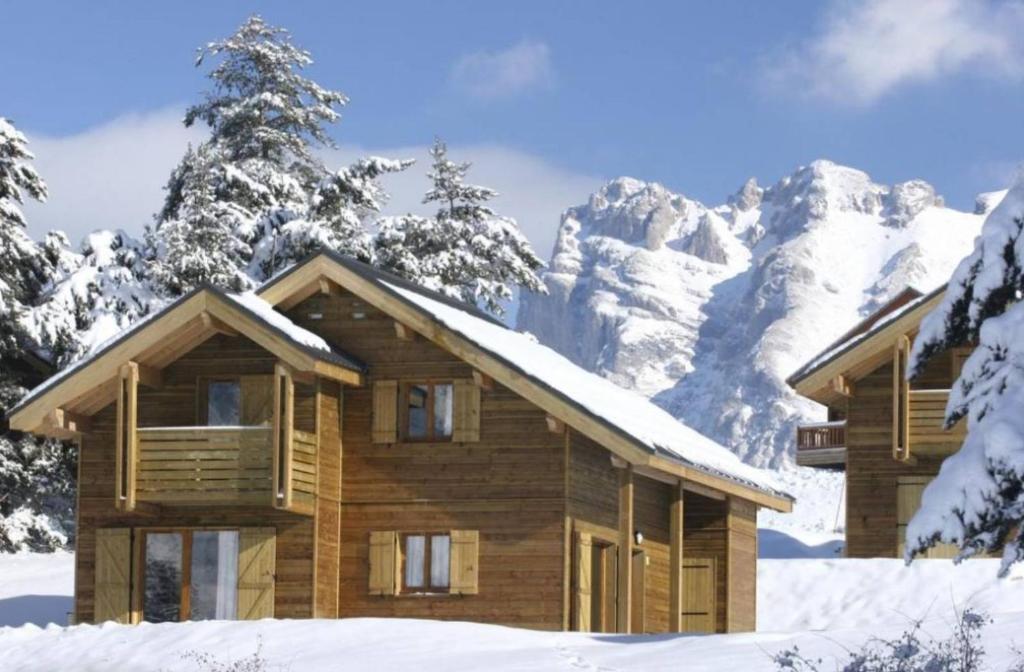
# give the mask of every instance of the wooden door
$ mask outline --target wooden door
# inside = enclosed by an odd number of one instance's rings
[[[905,538],[907,524],[920,507],[922,495],[924,490],[933,477],[929,476],[902,476],[897,478],[897,557],[903,558],[905,550]],[[959,551],[955,545],[945,544],[937,544],[920,557],[936,559],[946,559],[955,557]]]
[[[610,633],[616,632],[617,557],[617,546],[596,539],[592,541],[590,564],[590,632]]]
[[[631,586],[632,599],[631,612],[631,626],[630,633],[635,634],[641,634],[646,632],[646,578],[647,556],[643,550],[634,550],[632,557]]]
[[[681,621],[682,632],[703,633],[714,633],[716,629],[716,608],[717,604],[716,563],[714,558],[683,558],[683,593]]]

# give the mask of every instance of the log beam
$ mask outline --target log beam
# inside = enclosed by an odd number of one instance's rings
[[[204,310],[199,317],[204,327],[219,334],[231,337],[239,336],[239,332],[208,312]]]
[[[546,415],[545,418],[547,426],[549,432],[556,434],[563,434],[565,431],[565,423],[552,415]]]
[[[396,320],[394,323],[394,327],[397,338],[402,341],[409,342],[414,341],[416,337],[416,333],[408,326]]]
[[[486,391],[491,391],[494,387],[494,383],[493,378],[479,371],[474,370],[472,375],[477,386]]]
[[[670,577],[670,593],[669,632],[682,632],[683,582],[682,578],[684,526],[684,491],[682,482],[678,482],[672,489],[670,505],[670,542],[669,555]]]

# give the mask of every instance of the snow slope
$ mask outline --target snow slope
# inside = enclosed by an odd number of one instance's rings
[[[979,231],[984,212],[998,202],[999,194],[986,194],[974,214],[949,209],[929,184],[917,180],[890,186],[876,184],[864,172],[818,160],[764,189],[751,179],[725,205],[710,207],[651,183],[625,178],[616,179],[591,196],[588,203],[565,211],[545,280],[550,294],[524,296],[517,324],[580,365],[647,396],[687,424],[727,446],[750,463],[760,466],[788,465],[796,423],[824,419],[822,407],[796,397],[783,380],[860,319],[910,284],[927,291],[944,282]]]
[[[648,636],[627,637],[557,633],[542,633],[481,625],[410,620],[354,619],[339,621],[274,621],[144,625],[131,628],[113,625],[41,628],[35,625],[0,629],[0,670],[108,670],[112,664],[131,670],[200,670],[182,656],[187,650],[214,652],[224,662],[253,654],[260,640],[270,669],[313,670],[380,670],[412,668],[427,670],[558,670],[591,669],[656,670],[678,669],[683,660],[691,670],[745,669],[770,670],[767,654],[798,644],[804,651],[826,656],[843,655],[839,643],[857,643],[872,635],[889,636],[900,631],[912,619],[927,618],[929,631],[939,636],[966,605],[990,613],[998,623],[988,633],[991,653],[1003,653],[1010,642],[1024,639],[1024,568],[1017,567],[1007,580],[995,579],[999,560],[974,560],[958,566],[947,560],[919,560],[907,569],[899,560],[761,560],[758,572],[758,634],[704,637]],[[0,556],[0,624],[46,622],[47,595],[58,595],[70,605],[73,556],[68,554]]]

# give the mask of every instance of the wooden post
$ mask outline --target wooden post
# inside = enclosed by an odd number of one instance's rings
[[[115,467],[115,480],[117,487],[115,506],[120,510],[129,512],[135,510],[138,448],[137,433],[137,396],[139,380],[139,367],[133,362],[128,362],[120,368],[118,379],[117,415],[115,447],[116,460]]]
[[[670,604],[669,625],[670,632],[682,632],[683,583],[682,578],[684,523],[684,490],[681,482],[672,488],[672,494],[670,508],[670,545],[669,554],[670,576],[670,593],[669,600]]]
[[[632,553],[634,540],[633,507],[633,469],[631,464],[619,471],[619,522],[617,607],[617,632],[629,634],[631,627],[632,589]]]
[[[272,462],[274,491],[272,501],[276,508],[290,508],[292,501],[292,451],[294,420],[294,384],[290,368],[279,362],[275,367],[274,386],[273,433],[273,451]]]

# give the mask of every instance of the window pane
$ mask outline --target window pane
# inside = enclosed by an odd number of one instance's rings
[[[414,385],[409,388],[408,403],[408,436],[412,438],[422,438],[427,437],[428,419],[428,409],[427,405],[428,397],[428,390],[427,386],[421,385]]]
[[[449,437],[452,435],[453,399],[453,389],[452,384],[434,385],[434,436],[439,437]]]
[[[240,424],[240,384],[236,381],[218,381],[208,383],[208,426],[236,426]]]
[[[221,620],[236,619],[236,612],[238,557],[238,531],[195,531],[192,538],[191,585],[190,600],[190,620],[217,619]]]
[[[421,535],[410,535],[405,537],[405,586],[412,588],[420,588],[424,586],[425,537]]]
[[[449,588],[449,576],[450,566],[449,562],[450,554],[450,537],[447,535],[433,535],[431,538],[431,586],[438,588]]]
[[[144,585],[143,608],[144,621],[155,623],[180,621],[180,611],[182,570],[182,537],[180,533],[147,533],[145,539]]]

